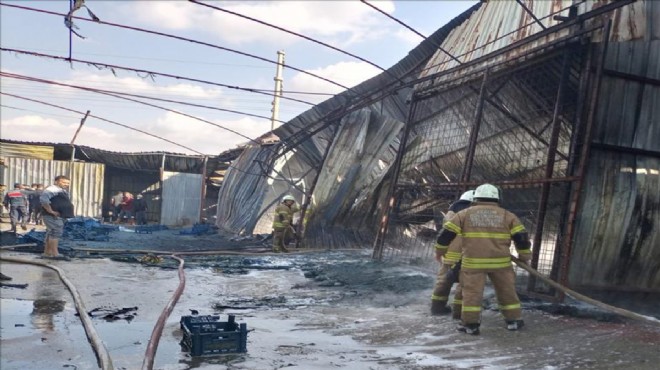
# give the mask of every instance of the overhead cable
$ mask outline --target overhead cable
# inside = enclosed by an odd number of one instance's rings
[[[0,47],[0,51],[12,52],[14,53],[53,59],[66,62],[74,62],[86,64],[94,66],[98,68],[103,68],[110,69],[113,74],[115,73],[114,69],[128,71],[145,74],[150,77],[155,76],[161,76],[175,79],[195,82],[222,87],[265,95],[273,96],[275,94],[242,87],[229,85],[210,81],[153,71],[109,64],[98,62],[65,57],[47,54],[38,53],[30,51]],[[310,102],[298,99],[283,96],[280,98],[303,103],[312,106],[316,104]]]
[[[162,32],[145,29],[137,27],[102,21],[97,21],[75,16],[72,18],[121,28],[172,38],[218,49],[234,53],[277,65],[279,62],[248,53],[201,41],[187,38]],[[350,90],[350,88],[334,81],[310,72],[286,64],[284,67],[319,79],[348,90]],[[13,4],[4,3],[0,2],[0,6],[5,6],[10,7],[58,16],[65,16],[67,14],[55,12]]]
[[[361,2],[382,14],[398,23],[414,33],[421,37],[425,40],[428,40],[428,38],[405,23],[376,7],[369,3],[365,0],[360,0]],[[431,40],[429,40],[433,45],[435,47],[443,52],[458,63],[461,64],[463,63],[455,57],[450,53],[444,49],[439,45]]]
[[[526,28],[537,23],[536,19],[535,21],[528,23],[517,28],[511,31],[481,45],[473,48],[457,56],[459,58],[470,54],[477,50],[482,49],[489,45],[497,42],[513,34],[517,33]],[[577,6],[587,1],[588,0],[579,0],[579,2],[574,3],[569,6],[560,9],[555,12],[551,13],[546,16],[539,18],[539,21],[556,15],[575,6]],[[421,70],[420,73],[423,73],[437,67],[439,67],[449,63],[449,59],[441,62],[427,67]]]
[[[205,154],[193,149],[183,145],[170,140],[148,132],[123,124],[113,121],[91,114],[89,116],[105,122],[109,123],[142,133],[143,134],[165,141],[169,143],[201,155],[205,155]],[[72,109],[38,100],[25,97],[0,91],[0,94],[8,96],[49,106],[83,115],[86,113]]]
[[[63,86],[95,93],[119,95],[114,97],[127,96],[153,100],[191,106],[195,107],[215,110],[246,116],[264,119],[270,121],[271,117],[264,116],[233,110],[210,106],[186,102],[169,99],[160,98],[115,91],[75,85],[69,84],[33,77],[5,72],[0,71],[0,76],[9,78],[13,78],[26,81],[38,82],[52,85]],[[276,120],[281,123],[285,123],[285,121]]]
[[[242,18],[258,23],[307,40],[323,46],[341,53],[364,62],[381,70],[382,71],[386,71],[386,69],[368,60],[356,55],[331,45],[302,34],[284,28],[258,19],[242,14],[195,0],[189,0],[189,2],[206,7]]]

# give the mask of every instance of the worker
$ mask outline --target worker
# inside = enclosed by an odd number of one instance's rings
[[[273,226],[273,252],[277,253],[282,252],[286,253],[290,251],[285,246],[285,241],[289,240],[294,233],[293,226],[293,214],[301,210],[297,205],[294,197],[290,195],[286,195],[282,198],[282,202],[276,207],[274,214]]]
[[[525,228],[514,214],[499,206],[500,193],[498,188],[490,184],[483,184],[475,189],[473,203],[471,207],[459,212],[451,219],[445,222],[438,238],[438,245],[447,246],[458,236],[462,237],[461,248],[462,262],[460,281],[463,291],[461,323],[456,330],[474,335],[480,334],[480,325],[483,293],[487,275],[493,284],[501,312],[505,318],[506,328],[513,331],[520,329],[524,324],[521,313],[521,304],[515,289],[515,275],[511,261],[510,246],[513,239],[519,258],[526,263],[531,259],[531,244]]]
[[[60,175],[54,178],[54,184],[47,187],[41,195],[40,200],[44,211],[43,220],[47,229],[44,249],[43,258],[68,260],[68,257],[59,255],[58,249],[59,241],[63,234],[66,219],[74,217],[74,207],[71,201],[69,192],[70,180],[67,176]]]
[[[15,183],[13,190],[6,193],[3,200],[4,206],[9,210],[10,214],[11,232],[16,234],[17,226],[20,223],[22,230],[27,230],[28,210],[28,203],[29,205],[28,197],[23,189],[22,183]]]
[[[437,315],[447,314],[453,311],[447,305],[450,292],[453,284],[457,281],[457,277],[455,273],[457,269],[457,264],[460,260],[460,237],[458,237],[448,246],[444,246],[436,242],[435,247],[435,258],[437,262],[441,264],[438,273],[435,286],[431,298],[431,315]],[[445,216],[445,221],[453,218],[455,214],[469,207],[472,203],[474,190],[468,190],[461,195],[459,199],[450,205],[449,210]],[[458,318],[460,318],[460,307],[453,312],[458,312]],[[456,293],[460,293],[460,284],[457,289]],[[457,303],[455,296],[454,303]]]

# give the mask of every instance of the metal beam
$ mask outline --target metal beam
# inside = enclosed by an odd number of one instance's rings
[[[522,0],[516,0],[517,2],[524,10],[526,12],[540,25],[543,30],[544,30],[548,27],[545,27],[542,23],[528,7],[524,4]]]

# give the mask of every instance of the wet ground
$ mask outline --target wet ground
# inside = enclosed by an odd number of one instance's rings
[[[524,301],[526,327],[518,332],[507,332],[497,311],[486,309],[483,315],[482,334],[477,337],[457,333],[450,317],[433,317],[427,312],[434,276],[413,266],[383,264],[370,261],[368,252],[311,252],[296,254],[266,255],[258,242],[224,240],[218,236],[178,236],[172,230],[152,234],[116,233],[109,242],[75,242],[73,248],[168,249],[184,245],[187,250],[234,249],[242,246],[253,255],[186,257],[186,289],[165,326],[154,363],[156,369],[564,369],[656,369],[660,359],[660,327],[628,321],[605,314],[586,315],[582,318],[547,313],[543,303]],[[176,263],[165,258],[162,262],[139,263],[137,254],[103,255],[79,252],[72,261],[55,261],[79,291],[89,312],[106,313],[129,309],[108,318],[98,313],[92,319],[117,369],[140,369],[153,326],[178,284]],[[87,340],[70,295],[54,271],[35,266],[2,262],[0,271],[14,278],[10,283],[28,283],[27,289],[0,288],[0,369],[97,369],[95,356]],[[191,357],[178,345],[184,335],[179,327],[180,316],[189,315],[195,309],[200,315],[217,314],[225,322],[229,313],[248,326],[247,353],[208,357]],[[30,259],[36,258],[36,254],[4,251],[1,255]],[[492,296],[489,292],[485,305],[491,307]]]

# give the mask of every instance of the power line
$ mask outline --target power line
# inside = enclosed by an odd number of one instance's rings
[[[264,116],[233,110],[215,107],[169,99],[157,98],[143,95],[119,92],[110,90],[100,89],[82,86],[63,83],[39,78],[16,74],[9,73],[0,71],[0,76],[18,79],[28,81],[44,83],[59,86],[63,86],[101,94],[112,94],[111,96],[117,95],[154,100],[160,101],[209,109],[247,116],[264,119],[270,121],[271,117]],[[276,120],[281,123],[285,123],[285,121]]]
[[[267,26],[304,39],[334,50],[343,54],[362,61],[383,71],[386,71],[386,69],[368,60],[346,51],[331,45],[296,32],[284,28],[240,13],[221,8],[205,3],[200,2],[196,0],[189,0],[189,2],[233,15]]]
[[[428,38],[405,23],[385,12],[364,0],[360,0],[361,2],[375,10],[380,13],[393,20],[401,25],[419,36],[424,40],[428,40]],[[431,40],[430,41],[435,47],[443,52],[458,63],[463,64],[459,60],[439,45]]]
[[[162,140],[174,145],[181,147],[193,152],[204,156],[205,154],[183,145],[162,137],[133,127],[110,120],[100,117],[95,115],[89,114],[89,116],[105,122],[120,126],[131,130],[136,131],[149,136]],[[72,112],[83,115],[86,113],[80,111],[53,104],[38,100],[25,97],[0,91],[0,94],[8,96],[41,104]]]
[[[61,115],[52,113],[34,110],[23,108],[11,106],[3,104],[0,104],[0,107],[4,107],[9,109],[13,109],[23,111],[40,114],[52,116],[57,117],[74,119],[78,119],[81,117],[71,116]]]
[[[499,41],[528,27],[537,23],[536,19],[535,21],[528,23],[513,30],[481,45],[473,48],[456,57],[462,57],[470,54],[477,50],[482,49],[489,45]],[[551,13],[546,16],[539,18],[539,20],[543,20],[547,18],[555,16],[557,14],[586,2],[588,0],[575,0],[578,1],[566,7],[560,9],[555,12]],[[420,74],[430,70],[431,69],[442,66],[450,62],[448,60],[429,66],[421,70]]]
[[[165,33],[132,26],[102,21],[98,21],[75,16],[71,17],[74,19],[117,27],[167,37],[189,42],[214,48],[234,53],[277,65],[278,63],[269,59],[248,53],[201,41],[187,38],[180,36]],[[288,65],[284,66],[290,69],[322,80],[345,89],[350,90],[350,88],[331,80],[307,71]],[[0,1],[0,6],[5,6],[52,15],[62,16],[66,16],[66,14],[12,4],[2,3]]]
[[[206,84],[255,93],[270,96],[274,96],[274,94],[262,91],[219,83],[215,82],[198,79],[165,73],[127,67],[103,63],[72,58],[68,58],[54,55],[38,53],[30,51],[16,49],[12,49],[0,47],[0,51],[12,52],[14,53],[53,59],[66,62],[74,62],[81,63],[93,66],[97,68],[103,68],[110,69],[115,74],[115,69],[129,71],[137,73],[142,73],[147,75],[147,77],[160,76]],[[307,101],[286,97],[281,98],[314,106],[315,104]]]

